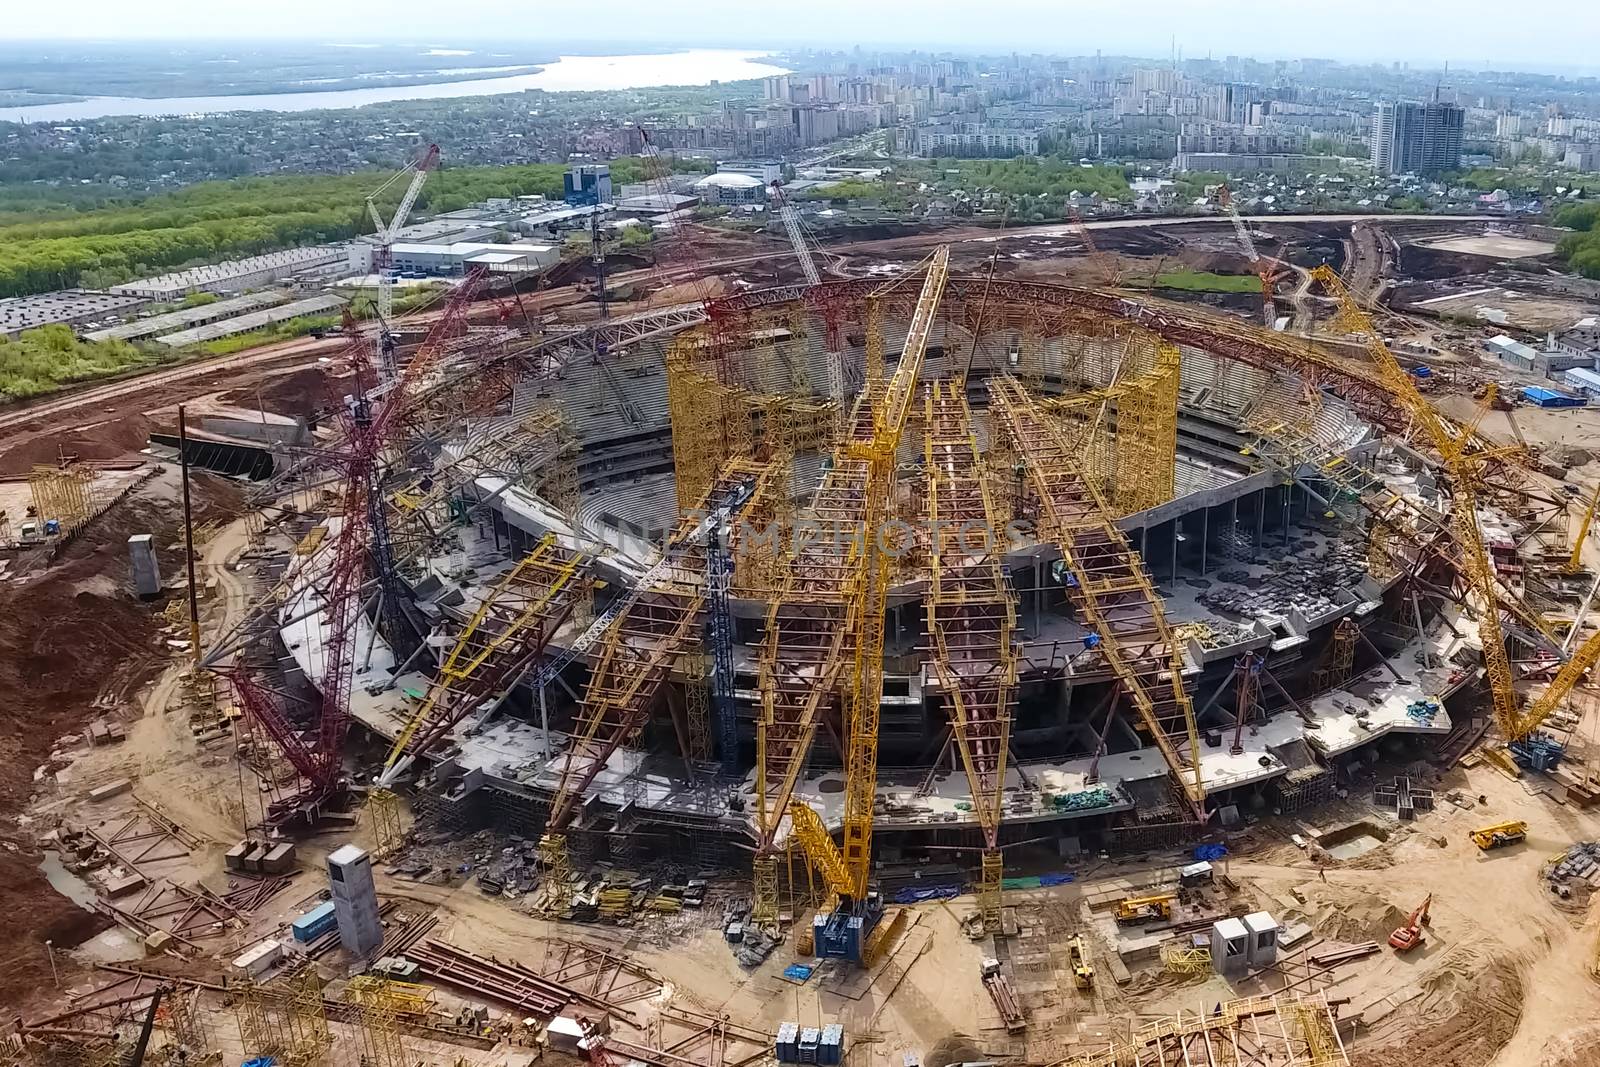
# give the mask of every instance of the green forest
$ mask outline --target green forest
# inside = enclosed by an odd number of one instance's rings
[[[388,177],[375,171],[332,176],[288,175],[201,183],[172,192],[127,200],[54,201],[38,196],[9,197],[0,192],[0,298],[76,286],[101,287],[199,262],[253,254],[299,245],[344,239],[372,231],[364,198]],[[459,209],[487,198],[534,194],[560,199],[564,164],[530,164],[517,166],[444,168],[429,178],[419,200],[419,210],[434,213]],[[629,157],[611,163],[615,183],[639,182],[645,175],[645,161]],[[385,214],[397,205],[406,183],[396,181],[378,201]]]
[[[1566,206],[1557,211],[1553,221],[1556,226],[1569,228],[1576,231],[1561,237],[1556,249],[1572,270],[1587,278],[1600,279],[1600,227],[1600,201]]]

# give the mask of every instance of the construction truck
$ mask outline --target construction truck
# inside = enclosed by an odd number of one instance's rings
[[[1472,830],[1469,835],[1474,844],[1481,850],[1485,851],[1522,842],[1527,838],[1528,825],[1525,821],[1511,820]]]
[[[1075,935],[1068,941],[1069,959],[1075,983],[1078,989],[1089,989],[1093,986],[1094,972],[1087,958],[1087,953],[1081,935]]]
[[[1429,894],[1420,906],[1412,912],[1405,926],[1395,929],[1389,937],[1389,944],[1399,953],[1407,953],[1422,944],[1424,940],[1423,929],[1429,922],[1429,908],[1431,904],[1431,894]]]
[[[1162,893],[1147,896],[1123,898],[1117,905],[1116,920],[1119,924],[1130,925],[1152,920],[1171,920],[1176,893]]]
[[[981,963],[982,982],[989,993],[1008,1032],[1017,1033],[1026,1029],[1026,1022],[1020,1001],[1004,973],[998,959],[986,958]]]

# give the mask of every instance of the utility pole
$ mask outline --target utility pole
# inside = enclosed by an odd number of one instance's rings
[[[196,579],[189,469],[187,450],[186,411],[183,405],[178,406],[178,419],[184,526],[188,587],[191,652],[194,669],[199,670],[201,656],[201,648]]]

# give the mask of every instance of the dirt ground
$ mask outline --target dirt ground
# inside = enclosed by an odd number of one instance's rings
[[[1543,256],[1553,253],[1556,247],[1553,243],[1497,233],[1487,233],[1479,235],[1456,235],[1428,239],[1417,242],[1419,246],[1471,255],[1491,257],[1500,260],[1510,260]]]
[[[179,559],[178,474],[168,469],[89,527],[46,571],[0,584],[0,687],[7,695],[7,727],[0,735],[0,935],[0,954],[13,962],[0,971],[0,1003],[8,1002],[49,973],[42,942],[52,938],[58,946],[69,946],[97,932],[103,924],[51,890],[40,871],[34,832],[18,818],[43,779],[68,762],[56,753],[73,746],[87,723],[98,717],[135,718],[141,689],[169,663],[169,650],[162,646],[164,596],[152,603],[140,603],[129,590],[126,539],[134,533],[151,533],[172,578]],[[193,481],[197,522],[225,519],[237,512],[241,498],[235,486],[201,473]]]

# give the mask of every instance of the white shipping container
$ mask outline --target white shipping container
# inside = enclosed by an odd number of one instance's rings
[[[252,946],[233,961],[232,968],[236,975],[254,978],[264,973],[276,964],[283,956],[283,946],[278,941],[269,939]]]

